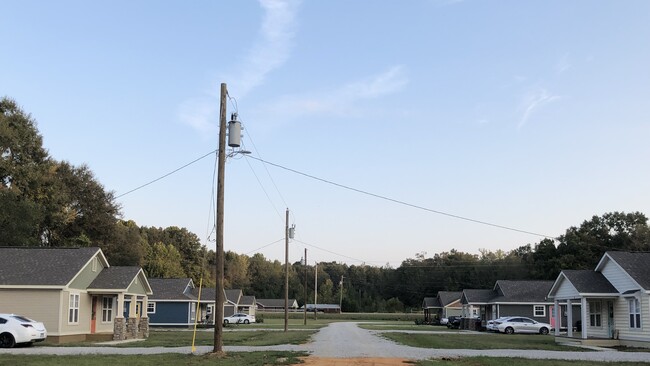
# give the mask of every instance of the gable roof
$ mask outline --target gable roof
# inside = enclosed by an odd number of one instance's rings
[[[256,301],[255,296],[251,296],[253,295],[249,296],[242,296],[239,303],[240,306],[245,305],[251,306],[255,306],[256,305]]]
[[[497,296],[491,299],[491,303],[512,303],[535,302],[548,302],[547,295],[552,287],[554,282],[555,281],[502,280],[498,280],[495,285],[494,289]]]
[[[225,290],[225,300],[234,304],[238,304],[240,300],[240,299],[243,294],[241,289],[228,289],[230,290]]]
[[[425,297],[423,300],[422,308],[424,309],[431,308],[437,308],[441,307],[441,305],[437,297]]]
[[[607,256],[615,262],[636,282],[645,290],[650,290],[650,252],[628,252],[608,251],[601,260],[598,265],[596,271],[600,268],[603,261]]]
[[[256,299],[256,303],[260,306],[265,308],[267,307],[280,308],[284,308],[284,299]],[[297,303],[296,299],[291,299],[291,297],[288,301],[289,307],[295,306]]]
[[[148,280],[154,294],[149,298],[152,300],[194,300],[195,298],[190,292],[194,287],[193,281],[189,278],[177,278],[171,279],[153,278]]]
[[[580,294],[591,294],[602,293],[606,294],[619,293],[614,287],[605,277],[602,273],[590,270],[564,270],[559,274],[565,277],[576,289]]]
[[[68,285],[91,260],[96,256],[108,267],[108,263],[100,249],[96,247],[80,248],[41,248],[19,247],[0,247],[0,286],[49,286],[64,287]]]
[[[462,295],[461,300],[463,304],[468,304],[477,303],[481,304],[490,302],[491,299],[495,297],[495,291],[491,289],[464,289]]]
[[[438,294],[438,298],[441,306],[446,306],[456,301],[460,300],[462,296],[462,292],[443,291],[439,291]]]
[[[127,291],[130,286],[139,275],[142,274],[141,279],[142,277],[144,283],[142,284],[148,294],[152,294],[152,290],[147,280],[143,270],[139,267],[135,266],[115,266],[103,269],[88,287],[88,290],[116,290]]]

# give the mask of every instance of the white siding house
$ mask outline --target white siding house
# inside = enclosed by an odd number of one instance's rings
[[[574,338],[574,329],[581,332],[579,336],[582,340],[612,340],[620,345],[650,347],[650,253],[616,252],[606,252],[593,271],[585,270],[562,270],[547,296],[557,305],[562,302],[581,305],[580,319],[569,319],[569,324],[580,325],[575,327],[568,327],[567,337]],[[556,329],[556,336],[560,336],[559,329]]]

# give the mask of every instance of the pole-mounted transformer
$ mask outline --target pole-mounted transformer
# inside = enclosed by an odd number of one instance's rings
[[[241,122],[237,120],[237,113],[232,113],[231,119],[228,123],[228,146],[234,148],[240,147],[241,143]]]

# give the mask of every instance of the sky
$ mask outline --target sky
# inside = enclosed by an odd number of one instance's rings
[[[46,148],[54,159],[88,166],[106,190],[115,192],[123,217],[142,226],[183,227],[196,234],[208,248],[214,249],[214,186],[221,82],[228,84],[228,116],[236,111],[244,127],[241,147],[252,154],[236,154],[227,160],[225,173],[224,248],[242,254],[262,253],[268,259],[284,261],[285,209],[297,233],[290,243],[289,261],[300,261],[306,248],[309,263],[327,261],[395,267],[408,258],[456,250],[478,254],[480,249],[506,251],[564,234],[566,229],[611,211],[650,213],[650,46],[650,1],[612,1],[344,0],[312,1],[279,0],[241,1],[71,1],[3,0],[0,15],[0,95],[12,98],[36,120]]]

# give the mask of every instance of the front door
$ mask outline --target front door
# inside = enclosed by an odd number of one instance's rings
[[[607,302],[608,308],[608,323],[609,337],[614,340],[614,308],[612,300]]]
[[[97,296],[92,296],[91,315],[90,329],[90,333],[93,334],[96,332],[96,323],[97,305],[98,301]]]

